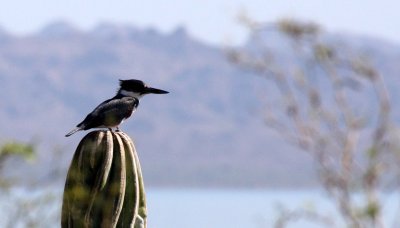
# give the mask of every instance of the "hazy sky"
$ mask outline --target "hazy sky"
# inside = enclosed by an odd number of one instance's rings
[[[364,34],[382,38],[400,43],[400,20],[399,16],[400,0],[266,0],[199,0],[195,1],[183,0],[149,0],[145,1],[127,0],[67,0],[63,1],[47,0],[30,1],[16,0],[2,0],[0,7],[0,26],[13,33],[24,34],[36,31],[52,21],[59,20],[65,20],[82,29],[89,29],[100,22],[120,22],[141,27],[153,26],[163,31],[170,31],[180,25],[185,26],[192,35],[202,40],[214,43],[223,43],[227,41],[235,42],[242,41],[246,34],[244,29],[240,27],[235,17],[242,11],[246,11],[248,15],[258,20],[270,22],[283,17],[291,17],[301,19],[312,20],[326,27],[328,30]]]

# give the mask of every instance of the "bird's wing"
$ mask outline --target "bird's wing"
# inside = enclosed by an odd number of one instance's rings
[[[130,97],[125,97],[117,99],[110,99],[105,101],[98,106],[89,114],[86,117],[78,126],[83,128],[85,130],[98,127],[105,126],[112,126],[117,125],[125,118],[129,117],[136,107],[137,107],[138,103],[137,99]]]

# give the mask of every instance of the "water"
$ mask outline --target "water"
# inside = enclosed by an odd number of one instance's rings
[[[279,216],[282,209],[293,210],[301,209],[313,212],[317,212],[330,218],[331,227],[344,227],[334,209],[331,203],[321,191],[314,190],[292,191],[246,190],[220,190],[210,189],[206,190],[168,189],[147,189],[148,211],[148,228],[258,228],[272,227]],[[51,189],[36,191],[18,189],[0,195],[0,227],[6,227],[7,222],[14,227],[26,227],[28,222],[35,224],[35,227],[59,227],[59,218],[61,203],[62,191]],[[398,216],[400,197],[394,194],[387,194],[383,196],[384,208],[383,214],[386,227],[400,227],[399,222],[395,220]],[[311,223],[306,220],[291,222],[288,227],[304,228],[319,227],[328,227],[320,223]],[[34,201],[27,205],[24,201],[29,200]]]
[[[321,200],[323,196],[313,191],[273,191],[251,190],[157,190],[149,192],[148,196],[149,218],[149,227],[182,228],[251,228],[272,227],[279,214],[279,204],[289,209],[312,208],[315,200],[324,210],[328,209],[331,210],[329,203],[325,200]],[[312,227],[310,223],[301,223],[306,227]],[[300,227],[297,222],[296,227]]]

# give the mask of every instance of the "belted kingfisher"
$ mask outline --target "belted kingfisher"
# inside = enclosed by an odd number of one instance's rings
[[[117,93],[114,97],[103,102],[99,105],[90,113],[86,117],[83,121],[76,126],[77,127],[64,136],[68,137],[80,130],[87,130],[93,128],[108,128],[111,130],[115,127],[119,131],[119,126],[125,119],[129,118],[139,105],[139,99],[143,96],[150,93],[157,94],[165,94],[169,92],[159,89],[149,87],[143,82],[139,80],[132,79],[130,80],[120,80],[120,87]]]

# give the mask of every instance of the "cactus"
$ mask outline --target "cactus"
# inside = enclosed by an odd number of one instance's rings
[[[89,133],[82,139],[77,148],[70,166],[66,180],[63,199],[61,225],[63,227],[124,227],[145,228],[146,224],[147,212],[144,188],[141,170],[137,154],[133,143],[129,136],[122,132],[100,131],[94,131]]]

